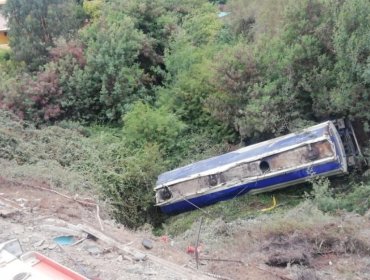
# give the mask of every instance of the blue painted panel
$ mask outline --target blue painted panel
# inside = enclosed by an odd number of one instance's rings
[[[259,189],[285,183],[293,182],[300,179],[308,178],[311,176],[312,172],[316,174],[321,174],[342,169],[342,165],[336,161],[331,162],[315,166],[313,166],[311,170],[306,169],[308,168],[293,171],[289,173],[283,174],[270,178],[262,179],[258,181],[236,186],[217,192],[189,199],[190,203],[186,201],[180,201],[172,204],[161,206],[161,209],[164,213],[171,214],[179,213],[196,209],[196,207],[192,205],[193,203],[199,207],[210,205],[220,201],[234,198],[237,196],[247,193],[253,189]]]
[[[281,149],[290,147],[299,144],[324,136],[328,130],[329,122],[321,125],[314,129],[297,133],[293,133],[276,139],[263,142],[250,146],[247,150],[243,151],[245,148],[201,161],[161,174],[158,178],[157,185],[161,185],[176,180],[184,178],[215,168],[221,167],[239,161],[248,161],[249,158],[260,156],[268,152],[272,153]]]

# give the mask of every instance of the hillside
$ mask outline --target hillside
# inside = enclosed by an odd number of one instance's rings
[[[370,100],[370,32],[369,23],[370,7],[367,0],[330,1],[326,0],[238,0],[218,1],[196,0],[83,0],[7,0],[0,12],[8,19],[10,45],[0,53],[0,242],[13,237],[19,238],[27,250],[38,250],[77,270],[92,270],[92,279],[197,279],[209,277],[227,279],[370,279],[369,201],[370,187],[368,166],[356,169],[347,176],[327,179],[315,177],[308,183],[269,193],[240,197],[191,212],[170,216],[165,215],[156,207],[153,189],[159,174],[178,167],[282,135],[328,120],[343,118],[350,120],[359,132],[363,153],[359,160],[369,162]],[[100,241],[87,240],[64,250],[55,246],[52,240],[58,232],[45,232],[41,225],[58,226],[64,222],[72,225],[87,224],[134,250],[142,250],[152,257],[143,262],[132,260],[133,255]],[[199,233],[201,247],[198,272],[193,250]],[[154,246],[150,252],[140,245],[143,238],[152,239]],[[97,254],[87,251],[88,246],[95,248]]]
[[[148,253],[169,261],[170,266],[186,265],[195,270],[194,254],[186,254],[188,246],[195,246],[201,217],[203,222],[200,234],[200,270],[202,274],[193,270],[188,271],[196,278],[217,275],[223,279],[366,279],[370,274],[367,268],[370,262],[369,252],[370,248],[369,231],[370,222],[368,208],[369,187],[362,185],[349,189],[354,195],[333,197],[324,191],[326,183],[318,181],[312,191],[318,198],[306,195],[311,189],[307,186],[299,186],[272,193],[277,199],[277,207],[267,212],[261,212],[271,205],[271,194],[245,196],[196,211],[168,218],[161,227],[153,228],[148,225],[135,232],[129,230],[123,225],[116,224],[109,216],[115,213],[98,180],[100,174],[92,174],[98,169],[109,170],[110,166],[99,154],[101,146],[105,155],[110,144],[117,148],[116,143],[104,141],[104,133],[96,129],[91,131],[71,123],[58,126],[50,126],[39,129],[9,113],[0,110],[1,159],[0,193],[1,239],[18,238],[26,250],[37,250],[89,277],[98,277],[104,279],[189,279],[193,276],[181,276],[153,261],[135,262],[130,254],[111,249],[111,245],[103,242],[85,241],[77,246],[61,249],[54,245],[53,238],[63,234],[67,224],[93,226],[109,236],[113,236],[123,244],[128,244],[129,248],[143,250],[141,242],[146,237],[154,241],[154,249]],[[94,203],[100,203],[100,227]],[[365,216],[337,210],[341,208],[358,211]],[[337,212],[324,214],[319,208]],[[124,269],[118,269],[116,265],[123,265]]]

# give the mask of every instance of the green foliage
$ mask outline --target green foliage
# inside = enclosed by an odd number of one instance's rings
[[[332,89],[330,93],[331,101],[334,106],[334,113],[338,114],[345,113],[354,117],[364,119],[368,121],[370,117],[368,109],[369,103],[370,67],[369,69],[370,51],[370,32],[368,23],[370,8],[367,1],[359,0],[353,1],[345,1],[339,12],[336,23],[335,30],[333,37],[335,51],[337,55],[337,61],[335,66],[335,70],[337,81],[337,86]]]
[[[85,0],[87,1],[83,1],[83,8],[86,14],[93,20],[94,20],[100,17],[102,12],[103,4],[103,0]]]
[[[249,40],[257,40],[266,35],[273,36],[279,34],[280,31],[284,23],[283,19],[286,7],[288,7],[296,2],[302,2],[300,1],[283,0],[278,1],[264,0],[232,0],[227,2],[227,10],[231,15],[226,17],[225,20],[230,32],[236,37],[243,37]]]
[[[252,91],[254,84],[259,82],[260,78],[259,70],[254,55],[254,50],[243,42],[241,42],[230,48],[229,48],[219,54],[218,53],[217,62],[215,66],[215,73],[211,81],[215,88],[207,98],[206,107],[207,109],[214,117],[231,126],[243,136],[246,135],[238,123],[243,108],[249,101],[248,91]]]
[[[332,46],[326,32],[333,32],[333,22],[328,18],[332,10],[330,5],[326,5],[320,1],[306,1],[292,3],[279,20],[284,20],[279,29],[278,33],[274,35],[265,34],[255,41],[248,38],[237,41],[217,58],[216,70],[213,81],[216,90],[209,98],[208,106],[214,117],[228,123],[238,131],[242,139],[247,141],[251,139],[258,140],[295,130],[303,125],[314,120],[318,116],[327,116],[328,111],[325,105],[331,105],[327,102],[319,106],[323,99],[333,76],[330,72],[334,67]]]
[[[333,196],[333,190],[329,188],[330,186],[330,182],[328,179],[318,178],[312,182],[313,188],[312,193],[314,197],[314,202],[320,210],[325,211],[333,211],[337,210],[339,205],[338,203]]]
[[[86,193],[87,194],[92,193],[96,194],[97,185],[93,181],[92,176],[86,176],[71,169],[76,162],[82,162],[86,160],[90,150],[89,146],[84,145],[82,136],[78,131],[69,129],[63,129],[59,127],[48,127],[42,130],[38,130],[32,125],[21,120],[14,115],[6,111],[0,110],[0,167],[3,173],[0,175],[9,180],[14,180],[20,182],[27,182],[32,181],[49,183],[52,187],[64,189],[63,191]]]
[[[217,44],[219,34],[222,30],[222,25],[217,17],[217,13],[214,6],[207,3],[203,5],[185,17],[182,26],[178,31],[171,42],[165,56],[165,65],[168,72],[165,86],[158,90],[159,99],[158,104],[173,112],[194,131],[207,131],[206,134],[217,142],[228,139],[234,139],[234,135],[228,124],[224,124],[214,119],[206,107],[207,97],[215,91],[215,87],[210,82],[213,75],[213,56],[223,47]]]
[[[314,197],[313,201],[318,207],[320,209],[326,212],[334,212],[338,210],[346,210],[351,212],[355,212],[361,214],[365,214],[369,210],[370,206],[369,195],[370,197],[370,185],[366,182],[358,183],[352,182],[348,182],[346,187],[344,191],[335,192],[335,188],[339,188],[339,185],[329,186],[331,185],[328,179],[319,179],[313,183],[313,193]]]
[[[222,22],[218,19],[216,10],[214,6],[207,4],[205,4],[195,10],[185,18],[182,27],[188,35],[193,45],[198,46],[210,43],[214,41],[220,30],[222,26]]]
[[[23,176],[30,176],[38,167],[47,173],[49,163],[58,174],[56,181],[71,171],[79,183],[88,177],[100,188],[103,197],[115,204],[115,217],[130,227],[136,227],[146,222],[158,222],[158,215],[153,209],[154,199],[152,189],[159,172],[234,149],[246,143],[253,143],[299,129],[324,119],[347,116],[360,121],[368,128],[370,120],[369,109],[369,19],[370,9],[367,0],[328,1],[324,0],[277,1],[269,0],[231,0],[225,8],[232,14],[219,19],[217,4],[224,1],[168,0],[84,1],[83,8],[73,0],[8,0],[4,10],[9,19],[12,52],[9,56],[0,54],[0,108],[8,109],[37,127],[58,123],[58,127],[52,126],[39,131],[33,127],[21,136],[7,128],[1,128],[0,145],[0,157],[15,163],[6,169],[10,175],[12,169]],[[316,203],[325,211],[340,209],[363,212],[369,203],[361,199],[369,192],[367,185],[351,187],[347,195],[332,193],[328,182],[315,182]],[[241,204],[230,204],[215,206],[217,217],[225,212],[227,217],[236,217],[240,211],[244,213]],[[94,128],[90,131],[73,122],[113,124],[115,128]],[[190,214],[179,227],[182,231],[192,219]],[[19,124],[14,128],[24,132],[26,128]]]
[[[10,59],[10,52],[11,54],[10,50],[6,49],[0,48],[0,63],[2,63],[2,61],[6,61]]]
[[[81,71],[77,71],[75,78],[77,82],[76,86],[79,91],[85,91],[93,102],[89,107],[98,106],[100,111],[98,116],[92,115],[88,117],[112,121],[118,120],[127,109],[133,101],[144,98],[146,92],[145,83],[145,75],[137,63],[138,56],[144,40],[144,35],[135,28],[133,20],[122,13],[113,9],[113,7],[106,11],[104,16],[93,22],[92,25],[85,29],[83,33],[83,43],[88,46],[85,51],[86,59],[86,65]]]
[[[153,186],[158,175],[166,169],[166,163],[158,146],[149,144],[139,148],[134,148],[127,143],[119,130],[98,128],[90,129],[89,138],[85,137],[80,133],[87,135],[86,129],[75,123],[62,123],[58,126],[51,126],[41,129],[37,129],[31,125],[22,121],[14,115],[0,109],[0,167],[2,171],[2,175],[9,179],[24,181],[31,180],[40,180],[48,183],[55,187],[63,188],[70,191],[90,192],[111,203],[114,216],[121,222],[130,227],[134,228],[146,223],[151,223],[155,224],[161,221],[159,210],[154,208],[154,197]]]
[[[33,1],[21,0],[8,0],[4,7],[3,12],[9,20],[8,24],[10,29],[9,33],[10,39],[10,45],[13,51],[14,58],[19,61],[24,61],[29,69],[34,70],[47,61],[48,48],[53,46],[56,39],[61,36],[69,38],[75,33],[82,24],[84,19],[84,14],[80,6],[73,0],[37,0]]]
[[[269,193],[254,195],[244,195],[228,201],[225,201],[203,208],[207,215],[202,211],[197,210],[190,212],[182,213],[178,215],[170,217],[166,220],[162,226],[162,232],[163,232],[172,236],[178,236],[191,228],[195,221],[197,221],[202,217],[206,217],[208,221],[216,221],[220,219],[227,223],[234,222],[239,219],[242,220],[251,219],[267,213],[268,214],[274,213],[275,214],[281,213],[296,206],[301,202],[304,201],[303,194],[304,188],[296,189],[286,190],[280,190],[273,193]],[[264,209],[271,207],[272,201],[272,195],[274,195],[277,202],[281,207],[278,207],[268,212],[260,211]],[[292,193],[294,197],[291,197]]]
[[[178,139],[185,127],[183,123],[177,119],[175,115],[168,112],[162,107],[158,109],[152,108],[148,105],[140,102],[134,105],[132,111],[126,114],[123,120],[124,122],[124,133],[126,136],[127,142],[133,146],[140,147],[148,143],[157,144],[162,150],[171,151],[177,146]]]
[[[21,79],[28,76],[24,75],[23,73],[25,66],[23,63],[18,63],[10,60],[8,61],[4,61],[0,63],[0,109],[8,109],[12,111],[22,118],[24,115],[24,101],[25,99],[22,95],[22,84]]]
[[[149,144],[138,149],[134,149],[126,143],[124,139],[106,130],[92,132],[92,138],[86,140],[85,145],[93,148],[90,152],[88,160],[75,163],[74,169],[80,172],[89,174],[97,182],[101,185],[101,191],[104,197],[113,207],[113,213],[116,219],[131,228],[135,228],[145,223],[150,223],[155,224],[161,221],[161,216],[158,210],[154,208],[154,197],[153,186],[158,175],[165,170],[165,162],[158,146]]]

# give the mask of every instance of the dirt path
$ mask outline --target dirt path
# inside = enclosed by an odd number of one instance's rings
[[[55,237],[74,234],[74,230],[70,225],[82,224],[86,227],[98,229],[100,228],[96,213],[96,208],[84,206],[78,203],[51,192],[27,187],[15,184],[6,184],[2,181],[0,185],[0,221],[0,243],[15,238],[19,239],[24,251],[37,251],[92,279],[104,279],[108,280],[133,279],[212,279],[202,274],[199,274],[182,266],[188,264],[189,256],[172,249],[169,244],[161,244],[160,240],[153,239],[150,234],[142,233],[137,233],[127,230],[108,219],[102,219],[103,233],[124,246],[130,248],[135,252],[141,251],[150,256],[141,261],[142,255],[133,256],[101,240],[87,239],[73,246],[66,246],[60,247],[53,241]],[[144,237],[152,240],[155,248],[146,251],[141,244]],[[168,260],[164,260],[160,255],[167,255]],[[134,260],[136,256],[140,261]],[[80,234],[77,230],[76,237]]]

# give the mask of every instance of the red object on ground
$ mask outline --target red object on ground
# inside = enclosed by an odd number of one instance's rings
[[[63,279],[80,280],[87,280],[87,278],[58,263],[53,260],[48,258],[45,256],[41,254],[36,252],[32,252],[30,255],[35,257],[39,262],[33,266],[34,270],[46,277],[50,277],[50,279]]]
[[[191,254],[195,254],[196,250],[197,249],[193,246],[188,246],[186,250],[186,253]],[[199,254],[201,250],[201,246],[198,246],[197,251],[198,251],[198,255]]]
[[[23,254],[23,252],[17,239],[15,239],[4,243],[0,244],[0,263],[2,264],[0,267],[0,279],[16,279],[39,280],[87,280],[89,279],[74,271],[39,253],[35,252],[31,252]]]
[[[168,243],[170,239],[167,235],[163,235],[165,236],[161,236],[161,241],[166,242],[164,243]]]

